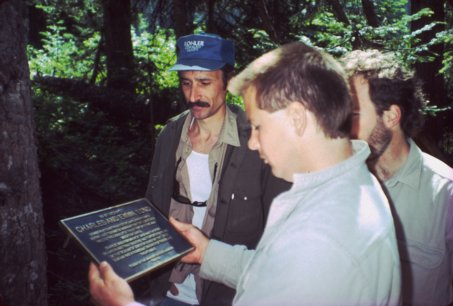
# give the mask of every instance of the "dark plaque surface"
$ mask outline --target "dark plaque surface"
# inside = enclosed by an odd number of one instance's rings
[[[68,232],[83,248],[92,258],[96,262],[106,261],[110,263],[117,274],[129,281],[137,278],[144,274],[176,260],[192,250],[192,246],[171,226],[166,218],[146,199],[139,199],[130,202],[114,206],[108,208],[61,220],[60,223]]]

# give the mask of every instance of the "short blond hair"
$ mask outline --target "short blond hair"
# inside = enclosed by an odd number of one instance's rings
[[[300,42],[294,42],[282,46],[265,54],[254,61],[234,78],[230,82],[229,90],[234,94],[242,94],[250,85],[256,89],[256,103],[258,108],[271,112],[277,111],[284,108],[292,102],[298,102],[314,114],[319,125],[327,136],[332,138],[343,137],[348,137],[351,128],[352,110],[352,105],[346,76],[341,65],[331,56],[321,50],[306,45]]]
[[[242,95],[245,90],[249,87],[251,83],[255,80],[258,75],[263,73],[267,71],[267,69],[277,63],[280,57],[281,53],[281,49],[275,49],[266,53],[255,60],[246,67],[241,73],[236,76],[229,82],[228,89],[233,95]]]

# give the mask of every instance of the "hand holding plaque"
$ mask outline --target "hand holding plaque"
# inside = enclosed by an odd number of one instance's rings
[[[82,247],[96,263],[107,261],[113,268],[117,274],[128,281],[135,279],[148,272],[152,271],[177,260],[192,250],[193,248],[168,222],[166,218],[146,199],[139,199],[127,203],[61,220],[60,223],[67,231]]]

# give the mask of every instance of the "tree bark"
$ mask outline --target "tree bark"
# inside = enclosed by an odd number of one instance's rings
[[[377,17],[374,6],[372,0],[362,0],[362,5],[365,16],[369,25],[373,27],[378,27],[379,25],[378,17]]]
[[[104,28],[107,62],[107,87],[113,88],[130,92],[134,92],[135,88],[134,80],[134,69],[133,65],[134,61],[131,36],[131,9],[130,0],[103,0],[104,22]]]
[[[0,140],[0,286],[0,305],[4,306],[23,305],[47,305],[46,252],[43,225],[42,205],[36,144],[35,145],[33,114],[30,92],[29,70],[25,50],[26,43],[24,21],[25,8],[23,1],[9,0],[2,0],[0,4],[0,126],[1,133]]]

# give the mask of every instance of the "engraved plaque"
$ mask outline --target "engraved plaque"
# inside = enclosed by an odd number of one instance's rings
[[[144,274],[177,260],[192,250],[193,248],[171,225],[168,221],[147,199],[143,198],[96,211],[60,220],[60,224],[82,247],[97,264],[105,260],[112,266],[116,273],[128,281],[132,281]]]

